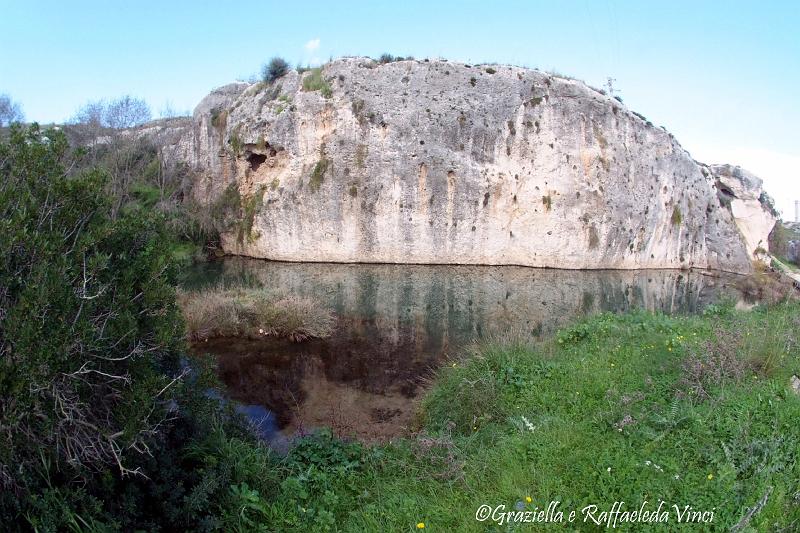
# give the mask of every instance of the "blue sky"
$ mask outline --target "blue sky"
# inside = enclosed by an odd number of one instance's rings
[[[210,89],[236,79],[248,79],[269,56],[281,55],[292,63],[320,61],[343,55],[378,55],[384,52],[418,57],[440,57],[472,63],[497,62],[560,71],[600,87],[610,75],[626,104],[672,132],[698,161],[739,163],[765,178],[767,188],[787,217],[793,215],[792,201],[800,198],[800,67],[800,1],[671,1],[559,0],[519,2],[429,1],[378,2],[220,2],[193,1],[73,2],[0,0],[4,31],[0,32],[0,90],[21,103],[29,121],[63,121],[88,100],[131,94],[147,99],[156,115],[167,103],[179,110],[191,110]]]

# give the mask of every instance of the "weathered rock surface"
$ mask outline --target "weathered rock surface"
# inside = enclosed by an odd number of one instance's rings
[[[711,165],[711,170],[717,179],[717,187],[722,197],[730,203],[731,212],[737,225],[741,232],[748,252],[755,255],[759,251],[768,251],[768,245],[769,235],[777,220],[774,210],[765,205],[763,194],[762,180],[739,166],[725,165]]]
[[[324,65],[322,75],[330,90],[303,90],[303,74],[292,71],[271,86],[234,84],[212,92],[196,109],[192,129],[171,145],[173,157],[186,161],[199,173],[193,191],[196,200],[211,204],[229,187],[236,187],[242,199],[241,221],[223,236],[223,247],[230,253],[278,260],[348,262],[502,264],[582,269],[703,268],[748,272],[755,249],[765,247],[774,218],[761,204],[761,181],[738,168],[699,165],[665,129],[657,128],[616,100],[577,81],[517,67],[479,67],[440,61],[403,61],[382,65],[365,58],[345,58]]]

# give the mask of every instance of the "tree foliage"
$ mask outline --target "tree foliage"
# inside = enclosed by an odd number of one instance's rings
[[[273,57],[269,62],[262,66],[262,79],[264,82],[271,83],[275,81],[287,73],[289,69],[289,64],[283,58],[277,57]]]
[[[19,103],[13,101],[7,94],[0,94],[0,127],[4,127],[16,122],[22,122],[24,119],[24,114]]]
[[[141,211],[112,220],[108,216],[110,203],[102,190],[107,176],[98,170],[67,177],[63,165],[68,146],[63,133],[32,128],[13,128],[8,142],[0,144],[0,275],[0,482],[5,492],[24,493],[39,483],[39,470],[45,463],[51,476],[81,479],[91,472],[111,469],[123,476],[140,472],[138,461],[169,414],[166,407],[175,381],[182,328],[174,297],[174,269],[168,260],[168,237],[159,218]]]
[[[128,95],[124,95],[109,102],[104,100],[90,101],[80,108],[72,118],[70,122],[77,125],[82,125],[86,127],[120,129],[135,127],[143,124],[152,118],[151,110],[145,100]]]

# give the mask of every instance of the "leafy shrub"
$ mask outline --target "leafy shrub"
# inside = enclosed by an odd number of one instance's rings
[[[486,69],[485,67],[485,72],[489,74],[493,74],[497,72],[496,69],[495,69],[491,67],[487,67]]]
[[[309,182],[309,185],[312,191],[317,191],[320,187],[323,181],[325,172],[327,171],[330,164],[329,160],[322,158],[316,163],[311,175]]]
[[[211,109],[211,125],[219,131],[224,131],[225,127],[226,127],[228,114],[227,110],[222,110],[218,108]]]
[[[287,73],[289,69],[289,65],[283,58],[277,57],[273,57],[268,63],[262,66],[262,80],[266,83],[272,83]]]
[[[253,235],[253,228],[256,215],[263,203],[263,198],[266,186],[261,186],[256,192],[246,198],[242,199],[241,204],[242,212],[237,235],[237,239],[240,244],[244,244],[245,238],[250,243],[256,236]]]
[[[0,484],[6,494],[35,494],[62,479],[86,482],[98,471],[113,476],[138,475],[144,462],[141,451],[152,445],[168,415],[164,405],[172,396],[182,342],[175,335],[182,327],[174,296],[175,269],[169,260],[169,237],[159,216],[142,209],[110,219],[110,202],[103,189],[108,176],[98,170],[68,177],[62,164],[66,160],[67,142],[61,131],[42,131],[35,125],[27,129],[13,128],[8,143],[0,143],[0,233],[0,396]],[[6,516],[8,499],[1,499],[0,510]]]
[[[682,377],[680,383],[689,394],[703,400],[711,397],[710,390],[721,385],[725,381],[731,380],[736,381],[740,380],[751,367],[747,360],[737,354],[741,350],[742,338],[741,333],[736,331],[724,331],[717,330],[714,334],[714,339],[703,343],[682,362]]]
[[[390,63],[396,60],[395,57],[388,53],[384,53],[378,58],[378,62],[382,64]]]

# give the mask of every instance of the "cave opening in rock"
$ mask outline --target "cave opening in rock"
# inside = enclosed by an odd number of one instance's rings
[[[252,153],[246,157],[248,162],[249,162],[251,170],[255,171],[266,161],[267,157],[265,154]]]

